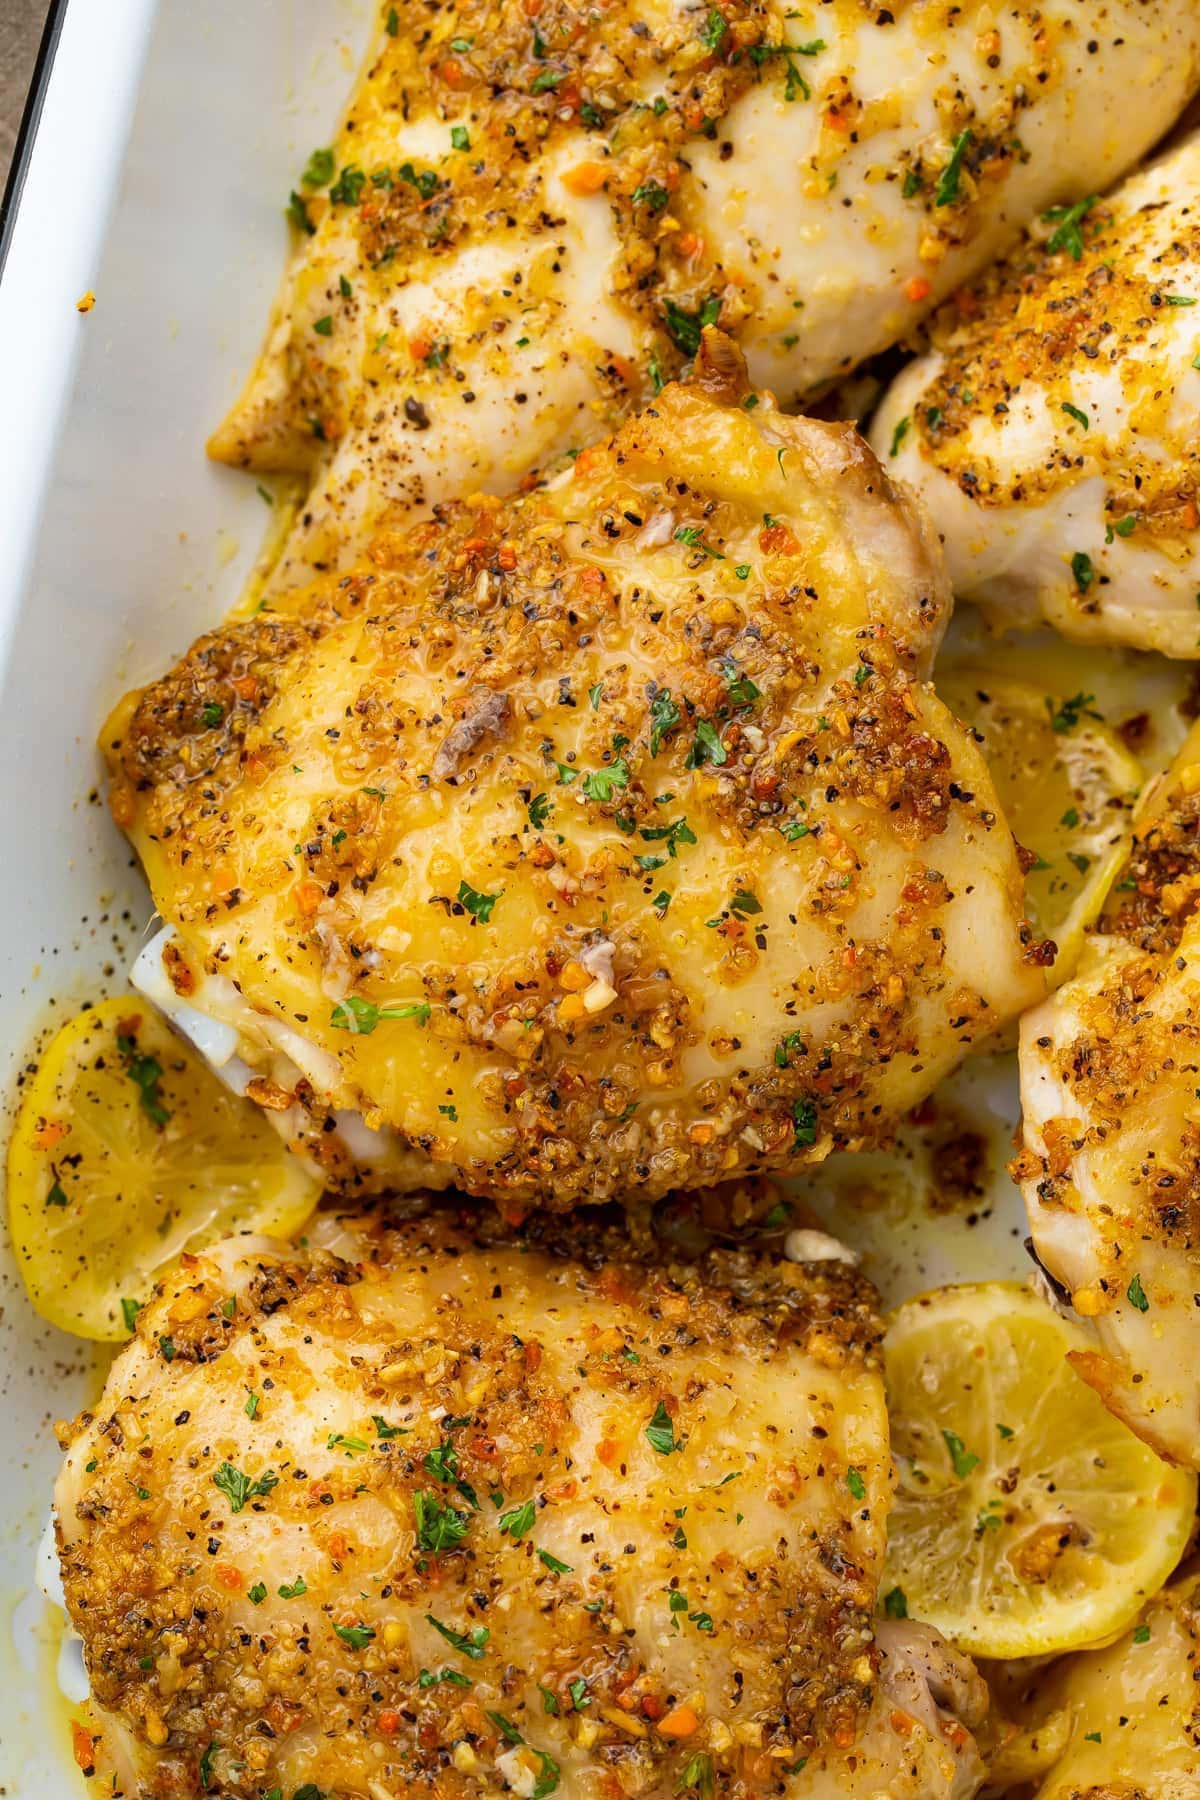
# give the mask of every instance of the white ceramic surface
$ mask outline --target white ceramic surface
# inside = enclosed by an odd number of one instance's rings
[[[143,888],[93,791],[99,774],[93,735],[108,706],[129,683],[146,677],[233,602],[268,521],[253,481],[205,463],[203,441],[234,395],[258,342],[288,242],[282,209],[312,146],[327,142],[366,39],[368,7],[324,0],[70,0],[0,290],[0,406],[4,446],[0,504],[0,834],[7,876],[0,895],[0,1082],[7,1100],[37,1033],[79,998],[117,981],[148,913]],[[0,1787],[9,1800],[64,1800],[85,1790],[71,1768],[64,1714],[54,1705],[42,1604],[30,1596],[34,1555],[58,1458],[50,1426],[94,1395],[97,1368],[87,1349],[39,1325],[26,1303],[5,1244],[0,1246]],[[90,287],[98,297],[92,313],[79,315],[74,302]]]

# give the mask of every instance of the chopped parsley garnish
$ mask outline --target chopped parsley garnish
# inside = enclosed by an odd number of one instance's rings
[[[173,1339],[168,1336],[161,1336],[158,1340],[160,1351],[165,1361],[169,1363],[175,1359],[176,1349]]]
[[[121,1033],[118,1037],[118,1047],[125,1060],[127,1076],[139,1090],[139,1098],[142,1109],[157,1127],[163,1128],[172,1115],[162,1103],[161,1084],[164,1072],[162,1066],[153,1055],[139,1055],[134,1035]]]
[[[629,785],[630,771],[624,758],[618,757],[609,767],[587,773],[584,778],[581,791],[587,799],[603,803],[610,802],[615,791],[626,789]]]
[[[424,1550],[439,1554],[455,1548],[466,1538],[471,1520],[444,1503],[434,1495],[418,1490],[413,1497],[418,1547]]]
[[[257,1606],[267,1597],[268,1589],[264,1583],[257,1582],[248,1589],[248,1597],[252,1604]]]
[[[461,126],[453,126],[451,130],[451,144],[453,149],[464,152],[470,149],[470,138],[468,128]]]
[[[696,769],[707,763],[717,766],[724,765],[728,760],[728,754],[715,727],[707,720],[697,720],[695,728],[695,737],[684,766],[690,769]]]
[[[703,540],[703,533],[700,527],[678,527],[674,534],[675,540],[685,544],[690,548],[697,549],[714,560],[726,560],[724,554],[714,549]]]
[[[724,39],[728,29],[727,22],[720,10],[716,6],[710,7],[700,34],[701,40],[710,52],[716,52]]]
[[[1076,262],[1082,258],[1084,245],[1080,226],[1083,220],[1097,203],[1099,197],[1094,195],[1071,205],[1059,205],[1052,207],[1041,215],[1043,222],[1055,224],[1055,229],[1047,241],[1046,249],[1052,254],[1066,250]]]
[[[977,1467],[980,1459],[977,1455],[966,1450],[961,1438],[954,1433],[943,1428],[942,1435],[951,1458],[953,1469],[957,1478],[964,1479]]]
[[[1093,694],[1081,692],[1064,700],[1056,707],[1052,699],[1046,698],[1045,703],[1052,729],[1056,733],[1063,734],[1077,727],[1082,716],[1099,719],[1101,715],[1092,710]]]
[[[343,168],[334,184],[329,189],[329,199],[335,204],[342,204],[355,207],[359,202],[366,179],[364,171],[352,163]]]
[[[334,1007],[330,1019],[331,1026],[356,1034],[368,1035],[373,1032],[381,1021],[414,1019],[419,1025],[426,1025],[431,1015],[431,1005],[426,1002],[411,1002],[378,1006],[352,995]]]
[[[475,1511],[479,1511],[479,1503],[474,1489],[461,1477],[457,1453],[448,1439],[444,1439],[434,1450],[427,1452],[423,1460],[423,1467],[433,1478],[453,1485]],[[446,1429],[451,1428],[448,1421]]]
[[[297,1576],[293,1583],[280,1585],[277,1590],[278,1596],[286,1600],[304,1596],[307,1592],[306,1582],[302,1576]]]
[[[423,1668],[418,1673],[418,1686],[422,1689],[428,1689],[440,1683],[468,1689],[474,1685],[470,1678],[461,1672],[444,1666],[440,1671],[436,1672]]]
[[[539,1683],[538,1687],[543,1701],[543,1710],[547,1715],[556,1716],[561,1715],[561,1706],[557,1696],[550,1690]]]
[[[785,102],[792,103],[801,97],[806,100],[811,98],[811,90],[804,76],[793,60],[795,56],[815,56],[826,48],[825,40],[816,39],[804,44],[761,44],[750,47],[748,53],[751,63],[760,68],[774,57],[782,57],[786,63]]]
[[[649,1423],[645,1429],[645,1435],[652,1448],[660,1455],[668,1455],[678,1450],[680,1446],[675,1437],[673,1420],[665,1407],[664,1402],[660,1399]]]
[[[432,1614],[425,1614],[426,1621],[454,1648],[472,1660],[481,1660],[485,1654],[485,1648],[490,1636],[490,1630],[484,1626],[475,1626],[470,1632],[465,1634],[445,1625]]]
[[[362,1650],[373,1640],[376,1634],[373,1628],[359,1624],[349,1626],[335,1625],[334,1630],[336,1635],[353,1650]]]
[[[206,1791],[211,1787],[213,1779],[212,1764],[217,1745],[210,1741],[202,1755],[199,1762],[199,1776],[202,1787]]]
[[[731,659],[725,659],[721,664],[721,671],[726,683],[728,699],[735,706],[748,706],[761,696],[761,691],[751,678],[739,671],[736,664]]]
[[[289,195],[286,215],[290,222],[308,235],[314,235],[316,228],[309,217],[304,199],[293,189]]]
[[[120,1303],[123,1321],[127,1331],[131,1332],[135,1329],[137,1317],[142,1308],[142,1302],[123,1296]]]
[[[333,325],[332,315],[327,314],[313,322],[313,331],[319,335],[328,337],[332,335]]]
[[[537,1554],[542,1563],[554,1574],[564,1574],[573,1572],[572,1566],[561,1561],[549,1552],[539,1548]]]
[[[1075,552],[1071,559],[1071,569],[1077,587],[1080,593],[1086,593],[1095,579],[1095,571],[1089,555],[1084,552]]]
[[[514,1541],[518,1541],[532,1530],[536,1519],[536,1503],[531,1496],[523,1502],[520,1506],[501,1514],[497,1524],[500,1533],[509,1535]]]
[[[591,1698],[588,1688],[588,1681],[580,1676],[569,1683],[569,1691],[574,1711],[581,1712],[591,1703]]]
[[[911,415],[905,415],[897,423],[894,429],[888,456],[894,458],[898,453],[911,426]]]
[[[243,1510],[248,1501],[256,1497],[266,1497],[278,1484],[278,1477],[270,1468],[260,1477],[254,1480],[229,1462],[224,1460],[211,1477],[214,1484],[228,1499],[232,1513],[237,1514]]]
[[[1088,431],[1090,423],[1089,415],[1084,411],[1070,402],[1063,402],[1061,409],[1081,426],[1083,430]]]
[[[556,89],[565,78],[565,71],[549,69],[544,69],[537,74],[531,84],[530,92],[535,94]]]
[[[720,313],[721,302],[719,296],[711,295],[703,301],[697,312],[690,312],[669,299],[664,299],[663,306],[666,329],[678,348],[685,356],[694,357],[699,349],[703,327],[716,323]]]
[[[457,899],[476,921],[486,925],[490,920],[494,907],[503,894],[503,890],[493,894],[483,893],[472,888],[464,879],[460,883]]]
[[[884,1598],[884,1609],[887,1617],[897,1619],[906,1619],[908,1615],[907,1599],[903,1589],[897,1586],[888,1591]]]
[[[1110,545],[1116,536],[1127,538],[1132,535],[1136,527],[1136,518],[1132,515],[1126,515],[1119,520],[1109,523],[1106,527],[1105,542]]]
[[[429,201],[439,188],[439,178],[433,170],[417,171],[411,162],[406,162],[397,169],[397,178],[414,187],[422,200]]]
[[[761,913],[763,909],[761,903],[754,894],[746,890],[736,890],[730,901],[730,910],[737,916],[749,916]]]
[[[669,199],[668,191],[659,184],[653,181],[640,183],[634,191],[632,198],[634,205],[645,205],[653,213],[661,212],[667,206]]]
[[[1139,1311],[1144,1313],[1149,1310],[1150,1303],[1145,1291],[1139,1274],[1135,1273],[1127,1288],[1127,1297],[1131,1304]]]
[[[372,1423],[380,1440],[389,1440],[401,1435],[407,1435],[408,1428],[392,1426],[381,1415],[372,1415]]]
[[[687,822],[686,817],[682,816],[679,819],[662,826],[640,828],[639,835],[644,841],[651,842],[660,841],[664,843],[670,858],[675,858],[678,844],[693,845],[698,841],[696,835]],[[654,859],[654,866],[661,866],[661,859]]]
[[[1150,1630],[1149,1626],[1145,1624],[1141,1624],[1134,1630],[1132,1641],[1136,1644],[1144,1644],[1150,1640]]]
[[[309,160],[301,178],[302,184],[315,187],[325,187],[332,181],[335,168],[335,158],[332,148],[316,148],[311,152]]]
[[[679,724],[681,715],[679,709],[672,698],[671,689],[661,688],[656,691],[650,705],[650,754],[657,757],[664,740]]]
[[[793,1149],[807,1148],[815,1144],[817,1136],[817,1110],[814,1102],[810,1099],[805,1098],[794,1101],[792,1111],[794,1130]]]
[[[685,1765],[681,1775],[677,1792],[692,1790],[699,1794],[703,1800],[710,1800],[714,1792],[714,1769],[712,1757],[708,1752],[695,1752]]]
[[[965,128],[955,139],[950,159],[940,174],[935,190],[935,206],[942,207],[955,203],[960,195],[960,176],[964,157],[973,140],[973,133],[970,128]]]
[[[531,826],[536,830],[541,830],[554,807],[546,793],[542,792],[533,797],[529,803],[527,811]]]
[[[396,7],[390,7],[386,19],[386,30],[388,34],[393,37],[397,37],[399,30],[399,16]]]
[[[861,1472],[856,1467],[851,1467],[848,1471],[846,1477],[846,1486],[854,1499],[861,1502],[865,1497],[865,1486]]]

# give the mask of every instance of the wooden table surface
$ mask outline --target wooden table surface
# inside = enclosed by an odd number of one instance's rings
[[[48,0],[0,0],[0,191],[6,179],[40,39],[48,9]]]

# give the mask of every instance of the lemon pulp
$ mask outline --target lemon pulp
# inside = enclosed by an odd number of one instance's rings
[[[240,1230],[287,1236],[301,1227],[319,1197],[320,1185],[285,1145],[259,1109],[225,1089],[194,1050],[139,998],[114,998],[84,1012],[64,1026],[49,1045],[25,1093],[9,1148],[8,1179],[11,1236],[18,1264],[36,1310],[60,1328],[96,1340],[125,1338],[159,1271],[181,1253]]]
[[[889,1526],[888,1564],[882,1591],[885,1609],[932,1623],[961,1649],[993,1659],[1043,1655],[1102,1641],[1125,1629],[1170,1575],[1188,1543],[1196,1501],[1196,1476],[1165,1464],[1104,1406],[1064,1359],[1087,1340],[1028,1289],[1013,1283],[986,1283],[945,1288],[905,1303],[891,1318],[885,1342],[888,1401],[899,1486]]]
[[[997,677],[981,665],[949,665],[939,676],[939,690],[948,705],[979,732],[1005,816],[1016,838],[1036,858],[1026,875],[1027,907],[1032,924],[1059,946],[1052,979],[1066,980],[1077,961],[1086,927],[1094,921],[1123,860],[1133,804],[1145,774],[1141,764],[1097,715],[1089,693],[1055,696],[1011,677]]]

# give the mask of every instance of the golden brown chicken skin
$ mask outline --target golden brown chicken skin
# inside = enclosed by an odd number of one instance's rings
[[[518,1206],[664,1191],[762,1169],[801,1165],[878,1137],[972,1047],[1041,994],[1040,952],[1023,922],[1019,860],[979,752],[926,682],[950,603],[937,553],[918,514],[850,428],[786,417],[743,385],[733,347],[712,333],[699,385],[677,387],[553,485],[522,500],[461,503],[402,535],[378,537],[360,571],[202,639],[171,673],[121,706],[103,732],[116,814],[142,855],[157,906],[178,934],[169,947],[172,986],[193,1007],[231,1018],[266,1075],[250,1091],[270,1106],[317,1101],[396,1134],[391,1183],[451,1182]]]
[[[1072,1354],[1078,1370],[1114,1411],[1161,1454],[1188,1467],[1200,1467],[1200,984],[1196,975],[1200,890],[1200,729],[1195,727],[1172,767],[1146,796],[1126,861],[1074,978],[1022,1019],[1020,1053],[1024,1148],[1017,1164],[1038,1256],[1095,1334],[1095,1349]]]
[[[984,1703],[971,1669],[920,1627],[876,1647],[872,1619],[892,1483],[872,1290],[845,1262],[803,1266],[735,1247],[684,1254],[652,1237],[637,1245],[595,1213],[512,1237],[490,1216],[467,1212],[410,1218],[323,1216],[306,1249],[233,1239],[183,1263],[145,1310],[95,1412],[77,1420],[55,1498],[66,1597],[91,1672],[96,1767],[123,1796],[363,1796],[513,1794],[611,1800],[627,1795],[849,1795],[948,1796],[974,1791],[982,1770],[968,1729]]]
[[[419,511],[479,486],[509,492],[534,468],[597,440],[694,357],[702,325],[717,322],[742,342],[756,380],[790,402],[910,333],[922,315],[1010,245],[1023,224],[1052,202],[1106,190],[1170,124],[1200,80],[1200,18],[1190,0],[1013,0],[989,12],[943,0],[722,0],[612,0],[587,8],[552,0],[459,0],[432,9],[422,0],[382,0],[368,57],[337,134],[300,169],[292,198],[293,252],[256,370],[210,448],[221,459],[264,471],[297,470],[312,478],[307,500],[271,579],[278,593],[325,567],[352,568],[359,543],[387,505]]]

